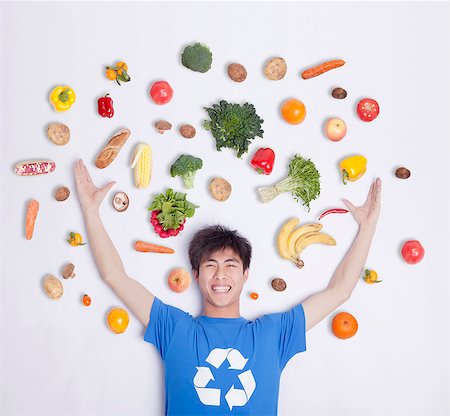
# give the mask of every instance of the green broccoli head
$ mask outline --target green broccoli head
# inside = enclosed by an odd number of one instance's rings
[[[212,63],[212,53],[207,46],[200,43],[196,43],[193,45],[188,45],[184,50],[182,54],[182,64],[189,69],[194,71],[203,73],[208,71],[211,67]]]
[[[170,173],[172,177],[181,176],[182,179],[186,188],[189,189],[193,188],[196,171],[202,168],[203,164],[202,159],[189,155],[183,154],[173,163],[170,169]]]

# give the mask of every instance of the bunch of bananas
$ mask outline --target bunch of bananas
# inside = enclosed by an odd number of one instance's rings
[[[139,143],[136,147],[133,154],[131,166],[134,170],[134,174],[135,182],[136,187],[140,189],[146,188],[150,183],[151,176],[152,170],[152,150],[150,145],[143,143]]]
[[[298,268],[302,268],[304,264],[300,257],[303,250],[310,245],[316,243],[320,243],[330,245],[336,245],[336,242],[334,238],[321,232],[322,224],[314,223],[301,225],[297,227],[300,221],[298,218],[292,218],[283,224],[277,237],[277,249],[280,256],[285,259],[293,261]]]

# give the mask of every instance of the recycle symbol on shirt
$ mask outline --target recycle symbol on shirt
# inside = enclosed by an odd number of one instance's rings
[[[197,367],[197,372],[193,380],[194,386],[200,400],[203,404],[211,406],[220,406],[221,390],[216,388],[207,388],[208,384],[211,380],[216,381],[209,367]],[[233,384],[225,395],[225,398],[231,411],[233,407],[240,406],[244,406],[250,399],[256,387],[256,382],[250,369],[239,374],[238,377],[242,385],[243,389],[236,389]],[[226,360],[229,365],[228,369],[237,370],[243,370],[249,358],[243,357],[239,350],[231,348],[224,349],[214,348],[209,354],[205,361],[217,369],[219,369]]]

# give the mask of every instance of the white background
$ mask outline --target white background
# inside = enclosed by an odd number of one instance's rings
[[[307,333],[307,352],[293,358],[282,375],[279,403],[279,415],[448,415],[448,322],[448,139],[448,73],[448,3],[334,3],[2,3],[1,8],[2,63],[1,138],[2,221],[0,414],[9,415],[157,415],[163,413],[163,368],[155,348],[142,340],[144,329],[133,316],[126,334],[113,335],[104,323],[108,309],[122,304],[99,277],[88,246],[73,248],[65,240],[71,230],[86,234],[75,191],[72,170],[75,159],[84,159],[98,186],[116,179],[116,188],[129,194],[132,203],[124,214],[113,210],[109,193],[100,213],[129,273],[162,300],[195,314],[201,313],[200,295],[195,285],[182,295],[171,292],[166,283],[168,271],[175,266],[189,268],[187,245],[194,232],[206,224],[221,223],[237,229],[252,241],[254,252],[250,276],[242,297],[242,315],[250,319],[267,312],[284,311],[326,286],[358,229],[350,215],[330,215],[323,220],[324,231],[336,237],[337,247],[313,246],[304,253],[305,267],[300,271],[276,254],[275,237],[281,224],[293,215],[312,223],[323,210],[341,205],[343,196],[358,204],[363,202],[370,184],[378,175],[384,180],[382,214],[366,267],[375,268],[383,282],[377,285],[358,284],[351,299],[339,310],[351,312],[359,321],[359,332],[346,342],[332,336],[329,317]],[[170,187],[183,191],[181,180],[168,174],[170,164],[184,151],[203,158],[204,166],[187,198],[201,207],[180,236],[164,241],[177,251],[171,256],[135,253],[132,245],[136,239],[161,242],[149,225],[147,208],[154,195]],[[214,138],[201,128],[205,107],[221,100],[253,103],[264,122],[264,139],[256,139],[241,161],[229,149],[216,153]],[[321,174],[322,193],[308,212],[287,193],[268,204],[258,202],[255,187],[276,182],[286,175],[289,158],[296,153],[312,158]],[[134,189],[129,162],[135,143],[149,142],[154,150],[153,180],[147,191]],[[185,46],[198,40],[210,46],[213,53],[213,68],[203,75],[183,68],[179,56]],[[126,125],[133,133],[115,161],[103,171],[94,167],[95,157],[114,132]],[[345,186],[340,183],[338,164],[343,157],[359,153],[369,158],[366,176]],[[50,273],[60,277],[62,266],[69,261],[75,264],[76,279],[64,281],[64,296],[57,302],[45,297],[41,280]],[[55,173],[37,177],[16,177],[12,169],[19,160],[49,158],[57,162]],[[54,113],[46,97],[57,84],[70,84],[78,94],[76,104],[66,113]],[[289,96],[301,99],[308,109],[305,122],[297,126],[288,125],[278,116],[280,103]],[[248,165],[253,152],[260,147],[272,147],[277,155],[272,175],[259,177]],[[176,92],[170,105],[156,106],[148,97],[149,86],[158,79],[168,80]],[[406,265],[399,253],[403,241],[418,238],[426,249],[425,259],[417,266]],[[322,126],[331,115],[345,119],[349,130],[344,140],[335,144],[323,137]],[[213,176],[224,176],[234,187],[229,201],[220,204],[210,197],[206,187]],[[302,70],[326,60],[341,58],[347,62],[345,66],[305,82],[299,75]],[[376,98],[382,114],[372,123],[362,123],[355,114],[356,103],[363,97]],[[262,76],[265,60],[280,55],[288,62],[287,76],[279,82],[269,81]],[[132,81],[120,87],[104,77],[104,66],[125,59]],[[70,126],[71,142],[62,148],[46,139],[46,124],[57,121]],[[41,203],[33,240],[24,240],[25,205],[32,197]],[[97,97],[110,92],[117,112],[112,119],[102,119],[96,112]],[[230,62],[241,62],[248,70],[248,79],[240,85],[229,80],[225,69]],[[182,139],[176,128],[187,121],[198,129],[194,140]],[[159,136],[152,124],[161,117],[174,124],[173,131]],[[52,192],[63,184],[73,191],[67,202],[55,202]],[[289,285],[284,293],[273,292],[269,282],[280,275]],[[393,175],[396,168],[403,165],[412,171],[411,179],[401,181]],[[349,91],[346,100],[334,100],[329,92],[338,85]],[[93,298],[89,309],[80,303],[84,292]],[[260,293],[257,302],[247,296],[252,290]]]

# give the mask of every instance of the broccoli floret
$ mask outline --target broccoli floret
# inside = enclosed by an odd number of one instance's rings
[[[185,67],[194,71],[204,73],[208,71],[211,67],[212,63],[212,54],[208,46],[204,45],[200,43],[195,43],[194,45],[190,45],[185,48],[182,54],[182,63]]]
[[[173,163],[170,169],[170,173],[172,177],[181,176],[182,179],[186,188],[189,189],[193,188],[196,171],[202,168],[203,163],[202,159],[189,155],[183,154]]]

